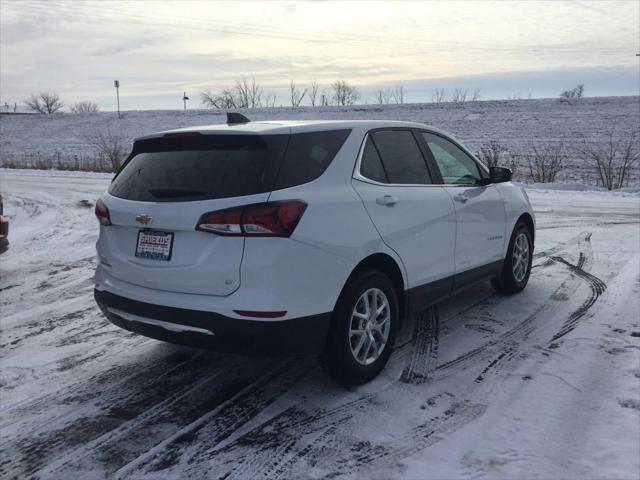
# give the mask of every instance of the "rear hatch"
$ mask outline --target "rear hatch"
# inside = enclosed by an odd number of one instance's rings
[[[138,141],[124,167],[115,178],[104,198],[104,202],[109,211],[111,225],[102,227],[98,250],[111,275],[129,283],[155,289],[194,294],[228,295],[240,286],[240,270],[244,247],[244,236],[221,236],[196,230],[196,225],[203,214],[242,205],[266,201],[274,184],[289,135],[215,134],[203,135],[191,132]]]

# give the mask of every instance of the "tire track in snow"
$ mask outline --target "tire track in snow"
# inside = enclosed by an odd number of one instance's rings
[[[138,417],[145,420],[153,412],[158,412],[162,407],[170,406],[192,389],[194,383],[199,385],[217,376],[211,374],[211,363],[205,358],[198,361],[188,360],[171,369],[151,378],[139,386],[134,383],[126,383],[110,397],[109,395],[100,395],[101,401],[97,408],[92,402],[83,401],[74,408],[66,408],[61,415],[48,420],[37,429],[21,428],[27,435],[16,435],[0,449],[2,455],[10,459],[2,467],[5,472],[9,469],[22,474],[28,475],[56,464],[65,458],[81,457],[78,452],[86,453],[86,445],[94,445],[115,435],[124,429],[129,430]],[[234,365],[224,364],[219,365],[221,371],[236,372]],[[226,385],[222,381],[218,388],[223,391]],[[65,406],[68,399],[60,402],[61,406]],[[157,398],[164,398],[159,403]],[[236,378],[230,374],[230,379]]]
[[[548,249],[534,254],[533,257],[534,260],[543,257],[549,257],[557,254],[561,252],[566,251],[570,248],[576,245],[584,243],[590,243],[592,235],[592,232],[587,231],[583,231],[565,242],[560,243]]]
[[[369,394],[331,409],[319,408],[306,411],[296,406],[289,408],[222,447],[213,449],[208,455],[199,458],[197,464],[186,471],[198,472],[204,467],[222,472],[219,477],[227,479],[239,479],[263,477],[271,479],[291,477],[293,466],[326,446],[335,436],[343,425],[360,412],[367,410],[377,398],[377,394]],[[246,447],[250,445],[256,447],[247,456]]]
[[[411,429],[407,435],[399,439],[392,445],[364,443],[357,445],[349,451],[348,455],[341,455],[335,460],[336,468],[323,477],[329,479],[334,478],[357,471],[361,478],[367,478],[366,473],[399,461],[441,441],[445,435],[451,434],[483,415],[487,408],[486,404],[482,404],[466,401],[454,402],[443,413],[433,416],[423,423]]]
[[[418,316],[415,321],[412,343],[412,353],[408,364],[404,369],[400,377],[400,382],[413,384],[417,385],[425,383],[435,366],[437,361],[439,341],[439,311],[437,305],[427,309],[426,311]]]
[[[140,395],[149,396],[158,393],[155,383],[162,382],[164,377],[173,375],[195,373],[194,366],[197,370],[198,361],[206,352],[200,351],[190,355],[182,351],[176,351],[158,358],[152,358],[136,365],[116,366],[108,370],[104,370],[93,376],[67,387],[49,394],[8,406],[1,410],[3,417],[13,417],[14,421],[0,425],[2,429],[20,421],[22,417],[32,413],[37,413],[41,408],[48,407],[52,404],[61,405],[78,405],[92,399],[97,396],[106,397],[114,404],[133,395]]]
[[[109,431],[74,449],[69,450],[49,463],[37,473],[45,477],[62,477],[65,471],[81,471],[87,459],[91,459],[91,466],[99,464],[108,477],[125,464],[136,459],[139,455],[155,447],[158,442],[156,434],[162,430],[167,436],[180,430],[184,425],[200,418],[211,410],[233,398],[241,391],[254,384],[270,370],[273,365],[244,367],[240,360],[236,358],[237,365],[228,365],[193,382],[187,382],[184,387],[168,395],[158,396],[162,400],[128,419]]]
[[[573,312],[565,322],[560,330],[555,334],[551,340],[552,344],[576,328],[580,320],[585,316],[588,311],[605,291],[607,287],[605,283],[595,276],[583,270],[584,262],[573,265],[560,256],[554,256],[552,259],[565,265],[580,278],[587,282],[590,289],[590,295],[580,307]]]
[[[475,379],[475,383],[482,383],[489,373],[494,374],[501,370],[519,354],[519,349],[533,332],[540,327],[535,322],[542,311],[549,310],[548,306],[545,302],[515,328],[500,336],[491,346],[500,343],[504,345]],[[569,267],[573,273],[576,269],[583,273],[577,276],[588,281],[600,282],[597,287],[592,285],[591,294],[577,310],[570,314],[561,331],[554,335],[552,342],[564,335],[576,327],[579,320],[594,303],[599,295],[598,291],[602,288],[603,283],[597,278],[578,267],[569,263],[561,257],[556,256],[552,259]],[[485,352],[479,347],[464,358],[464,364],[473,358],[474,361]],[[550,297],[552,298],[561,292],[565,293],[568,285],[564,281]],[[581,251],[578,264],[584,265],[588,257]],[[577,282],[573,282],[571,291],[575,292],[579,286]],[[446,363],[443,367],[451,366]]]
[[[463,368],[477,363],[479,357],[490,355],[492,347],[505,344],[507,345],[523,341],[535,328],[535,321],[539,315],[547,306],[547,302],[544,302],[531,314],[526,317],[512,328],[486,343],[447,362],[438,365],[435,370],[440,372]],[[592,262],[591,232],[583,232],[567,242],[551,248],[533,256],[539,258],[558,253],[573,247],[581,248],[578,261],[582,272],[584,267]],[[550,296],[550,298],[562,293],[575,291],[579,285],[579,281],[571,281],[574,277],[570,271],[565,279]],[[537,265],[545,268],[558,263],[549,256],[547,261]]]
[[[115,473],[115,478],[124,478],[133,473],[142,471],[159,472],[170,468],[177,463],[181,463],[181,469],[186,465],[197,462],[199,457],[227,438],[246,423],[258,415],[267,407],[275,402],[311,371],[311,367],[297,359],[290,359],[281,363],[267,374],[262,376],[232,397],[193,421],[137,457],[119,468]],[[183,459],[183,454],[188,457]]]

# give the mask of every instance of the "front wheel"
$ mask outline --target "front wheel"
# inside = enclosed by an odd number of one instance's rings
[[[497,291],[501,293],[512,294],[517,293],[523,290],[527,284],[530,277],[533,254],[533,248],[532,235],[528,226],[524,223],[519,223],[516,226],[511,237],[506,257],[504,261],[503,268],[500,276],[492,280],[492,284]]]
[[[386,365],[394,345],[399,317],[399,310],[397,296],[394,286],[387,276],[377,271],[368,271],[360,274],[349,282],[339,298],[333,317],[326,348],[319,358],[320,365],[334,378],[340,382],[348,385],[365,383],[375,377]]]

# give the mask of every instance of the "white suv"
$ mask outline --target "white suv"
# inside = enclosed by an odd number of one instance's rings
[[[438,130],[421,124],[395,121],[306,121],[250,122],[240,114],[229,114],[228,124],[176,130],[138,138],[129,157],[95,208],[101,226],[97,247],[99,264],[95,276],[95,298],[107,318],[122,328],[162,340],[218,350],[250,353],[319,354],[320,363],[330,374],[345,383],[362,383],[374,377],[386,364],[402,319],[476,282],[489,279],[500,292],[514,293],[524,289],[530,274],[535,230],[533,213],[525,191],[510,182],[511,172],[503,168],[486,169],[460,143]]]

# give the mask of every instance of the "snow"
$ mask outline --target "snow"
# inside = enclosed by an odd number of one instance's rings
[[[246,110],[241,112],[253,120],[282,120],[324,119],[333,120],[364,119],[402,120],[425,123],[449,132],[458,138],[474,152],[491,140],[496,140],[513,155],[530,153],[532,145],[541,146],[552,143],[564,142],[567,156],[564,169],[558,180],[596,184],[593,168],[575,151],[585,137],[590,141],[604,141],[609,130],[620,136],[627,135],[640,124],[640,96],[630,97],[604,97],[584,98],[573,105],[556,99],[485,101],[454,104],[359,105],[347,107],[319,107],[281,108]],[[134,138],[155,132],[182,127],[218,124],[226,121],[225,110],[190,110],[186,112],[178,111],[136,111],[124,112],[124,117],[119,120],[113,111],[94,114],[73,114],[0,116],[0,161],[22,164],[44,159],[75,162],[95,158],[96,152],[88,138],[99,131],[121,136],[129,144]],[[633,173],[631,186],[640,186],[640,168],[636,167]]]
[[[99,312],[91,296],[97,226],[91,205],[109,183],[110,175],[0,170],[0,189],[10,221],[10,249],[0,257],[0,477],[157,479],[162,478],[439,478],[639,478],[640,469],[640,196],[637,191],[611,192],[553,185],[535,186],[528,190],[538,221],[535,266],[527,290],[513,297],[496,295],[488,284],[479,285],[425,312],[417,321],[404,327],[389,364],[380,377],[361,387],[345,389],[332,383],[310,358],[252,358],[194,350],[133,335],[110,324]]]

